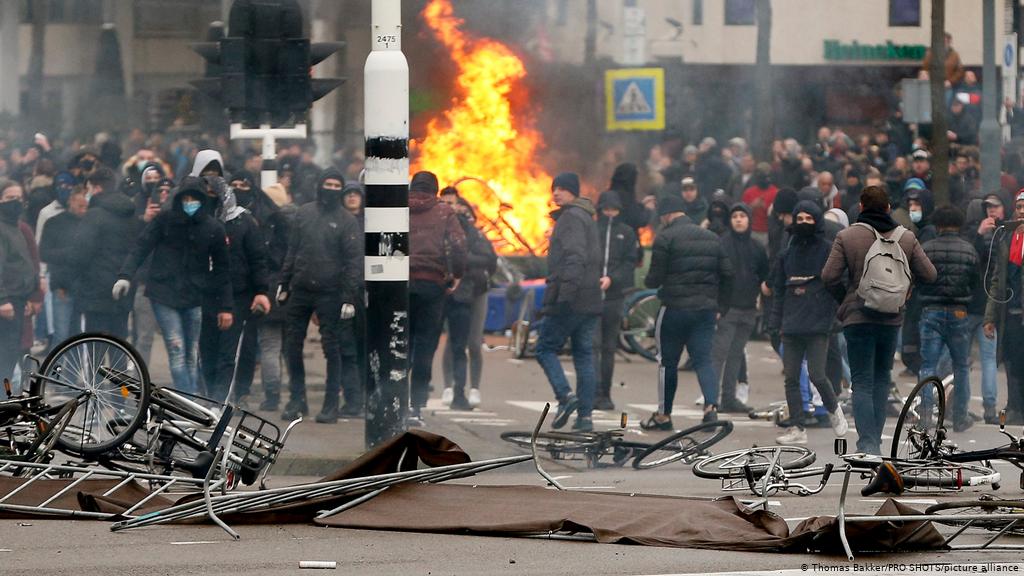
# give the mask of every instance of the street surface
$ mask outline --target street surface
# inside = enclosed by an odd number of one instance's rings
[[[243,538],[235,543],[216,526],[162,526],[112,534],[103,521],[31,520],[0,520],[0,574],[36,575],[205,574],[298,574],[300,560],[337,561],[337,573],[353,574],[620,574],[735,573],[749,570],[801,574],[801,564],[823,563],[850,568],[845,558],[592,544],[581,542],[349,530],[300,525],[235,527]],[[482,407],[472,412],[453,412],[440,406],[440,366],[435,366],[436,391],[425,415],[425,428],[453,439],[476,460],[523,453],[498,437],[505,430],[531,430],[551,392],[534,359],[514,360],[506,350],[485,352]],[[311,418],[297,429],[272,477],[272,487],[313,480],[357,456],[363,450],[363,421],[351,420],[332,425],[315,424]],[[708,497],[721,496],[717,481],[696,478],[685,465],[673,464],[646,472],[625,468],[587,469],[582,462],[543,462],[546,469],[568,487]],[[626,439],[651,442],[665,435],[642,433],[637,424],[656,404],[656,365],[635,357],[619,359],[612,399],[630,415]],[[765,342],[754,342],[748,347],[752,405],[764,405],[783,398],[781,365]],[[836,514],[842,478],[837,473],[822,494],[803,498],[784,494],[770,498],[771,510],[795,524],[805,517]],[[858,562],[943,563],[1021,562],[1018,552],[994,551],[862,556]],[[734,432],[711,450],[716,453],[756,445],[770,445],[779,430],[772,423],[736,416]],[[693,372],[683,372],[674,420],[677,430],[700,422],[700,409],[693,404],[698,390]],[[544,485],[541,478],[528,463],[459,481],[464,483]],[[967,449],[992,447],[1001,443],[996,426],[979,425],[951,438]],[[836,462],[831,429],[810,429],[808,447],[817,452],[817,463]],[[992,489],[988,487],[959,494],[907,494],[902,500],[922,509],[939,500],[973,498]],[[848,506],[852,513],[873,513],[883,499],[859,497],[863,480],[853,478]],[[994,463],[1003,476],[1000,497],[1020,497],[1017,469],[1002,463]],[[323,363],[317,344],[307,343],[311,383],[322,377]],[[594,412],[597,429],[617,427],[619,413]],[[310,408],[318,409],[322,391],[312,390]],[[159,352],[153,362],[157,380],[164,371]],[[978,392],[980,374],[972,372],[972,389]],[[972,399],[972,410],[981,413],[980,397]],[[908,393],[913,382],[903,378],[901,388]],[[488,337],[491,345],[504,344],[500,337]],[[887,441],[897,419],[890,418]],[[850,450],[855,441],[851,416]]]

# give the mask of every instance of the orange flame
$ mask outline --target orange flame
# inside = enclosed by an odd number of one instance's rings
[[[473,37],[462,30],[463,20],[455,16],[450,0],[431,0],[421,14],[436,37],[447,49],[457,68],[456,95],[443,115],[428,121],[426,136],[414,147],[418,153],[413,170],[432,170],[442,183],[458,184],[460,194],[475,206],[482,222],[478,222],[499,251],[505,253],[525,252],[523,241],[538,252],[546,243],[546,235],[551,226],[549,214],[551,176],[534,161],[543,144],[541,136],[527,119],[518,118],[510,101],[513,92],[520,94],[523,89],[519,84],[527,73],[522,61],[509,47],[493,39]]]

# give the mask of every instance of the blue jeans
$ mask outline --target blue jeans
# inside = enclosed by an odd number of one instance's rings
[[[970,348],[973,349],[974,340],[978,341],[982,376],[981,389],[983,401],[983,406],[987,409],[995,410],[997,401],[997,363],[998,337],[989,339],[984,336],[983,315],[971,314],[969,318]],[[948,349],[943,349],[942,358],[939,364],[939,374],[947,374],[951,372],[951,360]]]
[[[571,339],[571,346],[573,361],[576,373],[576,395],[579,401],[578,417],[591,417],[596,383],[596,372],[594,363],[593,342],[599,319],[598,315],[561,314],[545,316],[540,328],[536,350],[537,360],[545,373],[558,401],[563,402],[572,392],[557,355],[567,340]]]
[[[712,345],[715,333],[716,315],[715,310],[690,310],[662,306],[656,324],[656,332],[659,350],[659,413],[670,416],[678,382],[678,366],[684,347],[688,350],[706,405],[713,404],[717,405],[716,400],[719,396],[719,385],[717,373],[712,357]]]
[[[922,362],[920,376],[921,380],[937,375],[939,362],[944,348],[948,348],[952,360],[954,379],[953,418],[955,423],[966,418],[970,399],[970,342],[971,338],[970,321],[965,308],[928,306],[922,312],[920,323],[921,352]],[[930,387],[924,398],[929,401]]]
[[[151,300],[153,311],[165,342],[173,388],[190,393],[200,393],[197,360],[200,328],[201,324],[201,307],[179,309],[170,307]]]
[[[57,293],[52,293],[52,310],[53,336],[50,343],[51,348],[67,339],[73,334],[78,334],[81,330],[81,322],[80,315],[75,313],[75,305],[74,298],[64,290],[64,295]]]
[[[858,434],[857,450],[871,454],[881,454],[881,437],[886,418],[886,412],[891,383],[891,373],[900,330],[899,326],[864,323],[844,327],[844,333],[847,343],[851,372],[853,414]]]

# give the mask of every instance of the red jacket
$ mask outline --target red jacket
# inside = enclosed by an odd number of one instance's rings
[[[465,235],[454,211],[447,205],[439,202],[435,196],[424,192],[409,191],[410,219],[410,280],[421,280],[443,285],[451,278],[461,278],[464,272],[467,254]]]

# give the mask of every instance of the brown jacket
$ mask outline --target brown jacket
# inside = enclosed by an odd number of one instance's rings
[[[465,234],[454,211],[446,204],[439,202],[435,195],[411,190],[409,194],[410,218],[409,240],[410,250],[410,280],[422,280],[444,285],[450,278],[461,278],[464,272],[467,254]]]
[[[835,293],[841,293],[845,283],[845,295],[838,311],[838,317],[844,326],[867,323],[890,325],[901,325],[903,321],[903,313],[882,318],[863,311],[863,305],[856,294],[863,271],[865,256],[875,240],[874,234],[861,226],[851,226],[838,234],[833,244],[831,252],[821,274],[822,281]],[[898,243],[910,260],[910,266],[915,282],[932,283],[936,278],[938,273],[912,232],[906,231]],[[891,237],[893,232],[882,233],[885,238]]]
[[[956,86],[962,82],[965,72],[962,62],[958,53],[954,48],[950,47],[946,51],[946,58],[944,63],[945,73],[945,80],[949,81],[952,86]],[[931,49],[929,48],[922,63],[922,70],[930,73],[931,56]]]

